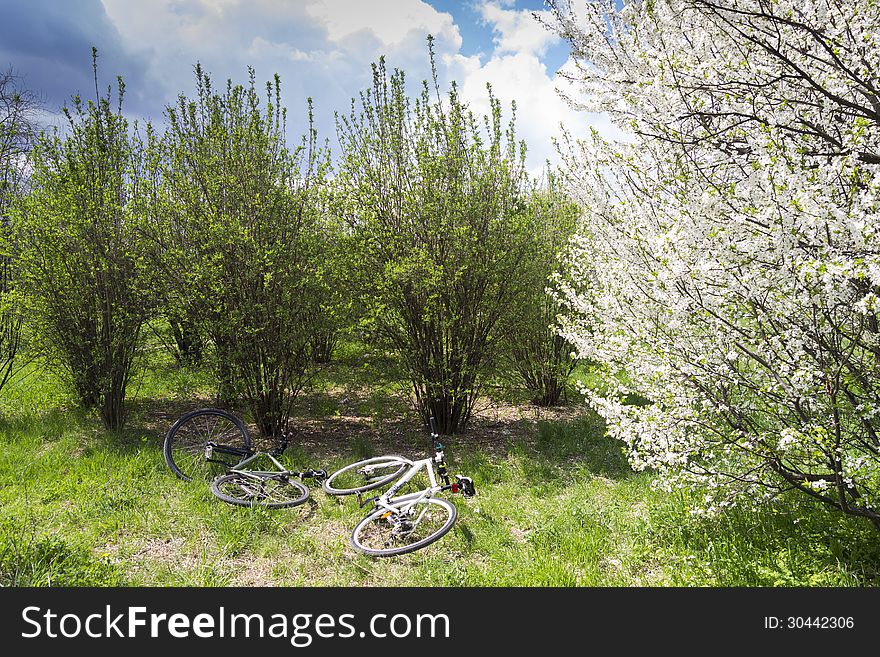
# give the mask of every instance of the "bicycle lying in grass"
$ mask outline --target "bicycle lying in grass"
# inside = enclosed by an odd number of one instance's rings
[[[291,471],[277,460],[288,445],[289,434],[285,433],[279,446],[269,451],[254,451],[248,429],[238,417],[221,409],[207,408],[186,413],[172,426],[164,440],[163,453],[167,465],[180,478],[187,481],[212,477],[211,489],[215,496],[228,503],[243,506],[259,505],[271,508],[293,507],[304,503],[310,496],[310,489],[298,479],[312,479],[319,483],[327,476],[324,470]],[[269,460],[274,470],[254,470],[247,467],[259,459]]]
[[[456,506],[445,499],[434,496],[446,490],[472,497],[475,491],[472,479],[457,474],[453,483],[447,472],[443,445],[439,442],[434,419],[430,418],[431,441],[435,456],[414,461],[395,455],[375,457],[353,463],[333,473],[323,483],[324,491],[332,495],[344,495],[355,494],[361,507],[372,502],[373,508],[355,527],[351,536],[351,544],[355,549],[372,556],[389,556],[405,554],[422,548],[434,542],[450,531],[457,518]],[[426,471],[429,485],[422,490],[398,496],[398,492],[418,474]],[[380,495],[364,499],[362,493],[393,483],[392,487]]]

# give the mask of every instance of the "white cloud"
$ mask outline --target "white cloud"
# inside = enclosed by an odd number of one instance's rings
[[[560,38],[535,19],[532,11],[503,9],[501,2],[482,2],[479,7],[480,13],[484,22],[492,26],[496,53],[522,53],[527,52],[543,55],[549,45],[560,41]],[[550,15],[547,11],[533,12],[542,15]]]
[[[413,92],[430,73],[425,41],[427,33],[433,34],[441,85],[457,79],[463,97],[478,114],[489,110],[486,82],[490,82],[508,114],[511,100],[517,101],[517,132],[529,144],[528,167],[538,172],[546,159],[558,160],[552,142],[563,122],[576,137],[588,134],[591,125],[610,137],[616,134],[606,117],[575,111],[556,93],[557,81],[540,60],[557,38],[531,16],[531,12],[512,9],[506,0],[487,1],[477,7],[482,18],[494,31],[494,51],[489,55],[463,55],[461,34],[451,15],[437,10],[422,0],[307,0],[296,2],[261,0],[101,0],[127,48],[148,62],[149,94],[156,98],[152,119],[161,120],[161,107],[181,93],[191,94],[194,84],[192,66],[197,60],[219,83],[227,78],[244,82],[248,65],[254,68],[259,82],[280,73],[292,138],[305,129],[305,97],[314,97],[318,133],[335,141],[334,111],[347,112],[351,99],[371,83],[370,63],[385,55],[389,67],[405,69]]]
[[[370,32],[384,47],[398,47],[415,34],[420,41],[429,33],[440,39],[448,40],[457,51],[461,46],[462,37],[450,14],[439,12],[424,1],[376,0],[367,3],[362,0],[336,0],[332,2],[316,1],[309,3],[306,8],[308,15],[318,20],[326,30],[329,40],[340,45],[360,32]]]
[[[540,173],[546,161],[554,163],[559,160],[553,141],[562,134],[562,124],[574,137],[586,137],[593,128],[607,138],[618,139],[625,137],[611,122],[607,115],[587,112],[573,108],[560,94],[559,89],[572,97],[577,97],[575,90],[562,79],[549,72],[541,59],[548,46],[560,40],[533,17],[532,12],[504,9],[510,2],[483,2],[479,7],[482,18],[493,27],[495,48],[490,58],[483,64],[474,58],[465,58],[457,63],[463,98],[478,114],[490,111],[486,83],[491,84],[494,96],[502,101],[502,107],[509,117],[510,101],[516,101],[516,123],[518,136],[526,141],[528,148],[527,165],[532,176]],[[570,68],[570,60],[562,70]]]
[[[311,0],[292,2],[261,0],[102,0],[107,14],[131,51],[148,53],[153,83],[170,99],[192,88],[192,65],[197,61],[217,79],[243,80],[248,66],[254,67],[260,80],[279,72],[287,89],[299,97],[312,96],[323,101],[323,110],[332,118],[333,111],[344,107],[370,79],[370,63],[385,54],[390,66],[402,67],[413,79],[427,76],[426,35],[433,34],[438,55],[458,53],[463,39],[450,14],[439,12],[422,0]]]
[[[343,55],[338,51],[313,51],[307,52],[286,43],[276,43],[257,36],[252,41],[247,51],[250,59],[260,61],[269,60],[299,62],[307,62],[314,63],[320,60],[337,58]]]
[[[502,108],[506,116],[510,117],[510,100],[516,100],[516,125],[518,137],[524,139],[528,147],[527,166],[533,175],[540,173],[546,161],[557,162],[558,157],[552,140],[561,134],[560,123],[576,136],[586,136],[591,126],[608,135],[612,127],[609,122],[600,115],[591,115],[576,111],[557,93],[555,83],[540,60],[531,53],[524,52],[515,54],[506,54],[493,57],[483,66],[468,75],[461,86],[462,97],[475,112],[485,114],[490,110],[486,83],[491,84],[493,93],[502,103]]]

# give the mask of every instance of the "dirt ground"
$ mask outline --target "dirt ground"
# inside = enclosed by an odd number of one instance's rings
[[[414,410],[401,398],[380,416],[358,411],[358,404],[351,402],[351,391],[325,391],[321,392],[325,409],[328,399],[335,401],[336,408],[332,414],[319,414],[306,394],[298,402],[290,423],[292,431],[291,446],[307,451],[317,450],[328,455],[350,455],[353,447],[367,447],[375,453],[401,453],[408,455],[429,449],[428,434]],[[450,446],[479,447],[490,454],[504,454],[510,442],[529,441],[535,437],[535,425],[540,421],[563,421],[575,419],[588,411],[583,404],[573,403],[559,407],[539,407],[528,403],[514,404],[484,399],[478,403],[465,433],[443,437],[443,443]],[[141,424],[160,441],[177,418],[190,410],[214,405],[210,398],[160,404],[147,410]],[[256,447],[263,449],[273,446],[273,441],[261,439],[255,424],[248,426]],[[240,416],[245,416],[243,410],[233,409]]]

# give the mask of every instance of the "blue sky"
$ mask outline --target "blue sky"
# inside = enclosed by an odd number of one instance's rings
[[[456,80],[464,97],[478,113],[489,108],[485,86],[488,81],[505,106],[516,100],[519,133],[528,143],[530,168],[536,172],[546,158],[556,159],[551,142],[561,121],[575,134],[587,134],[590,125],[611,136],[615,132],[605,117],[573,111],[556,93],[555,72],[568,61],[568,45],[533,19],[533,11],[545,11],[541,0],[205,0],[0,0],[0,68],[12,67],[31,89],[41,93],[48,111],[55,111],[73,95],[94,96],[90,56],[92,44],[99,49],[99,73],[104,87],[121,74],[127,82],[126,112],[161,124],[164,107],[180,93],[193,93],[193,66],[198,60],[216,81],[245,82],[249,65],[255,69],[258,82],[280,73],[291,136],[301,134],[305,125],[306,98],[313,97],[320,136],[335,141],[333,112],[350,108],[350,99],[370,83],[370,63],[383,54],[389,66],[403,68],[413,84],[430,74],[424,37],[434,34],[441,84]]]

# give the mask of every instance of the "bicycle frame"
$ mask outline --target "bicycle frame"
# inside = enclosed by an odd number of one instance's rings
[[[224,461],[213,458],[214,453],[236,456],[239,458],[239,463],[234,467],[238,467],[243,463],[251,460],[258,454],[251,450],[245,450],[209,441],[206,446],[205,453],[206,462],[217,463],[221,465],[229,465]]]
[[[457,510],[452,502],[437,495],[444,490],[470,497],[475,495],[473,480],[457,473],[453,478],[449,475],[442,445],[431,417],[433,457],[413,461],[401,456],[391,455],[367,459],[344,467],[331,475],[324,488],[327,492],[334,495],[355,494],[360,508],[372,502],[371,508],[352,531],[351,542],[354,549],[371,556],[391,556],[408,553],[429,545],[450,531],[457,518]],[[364,480],[360,486],[347,484],[335,489],[331,484],[338,476],[348,472],[363,474]],[[424,470],[427,474],[428,484],[420,490],[403,494],[398,494]],[[389,488],[379,495],[364,499],[362,493],[391,484]],[[424,524],[427,528],[424,532],[416,529]]]
[[[439,485],[434,470],[434,463],[443,463],[443,453],[439,451],[436,457],[414,461],[408,472],[381,495],[374,499],[374,505],[397,513],[406,513],[421,500],[431,497],[444,490],[451,488],[449,484]],[[428,488],[397,497],[394,495],[399,491],[423,469],[426,470],[430,484]]]
[[[233,467],[229,468],[229,472],[234,472],[256,479],[268,478],[278,475],[300,475],[301,473],[291,471],[286,468],[269,452],[256,452]],[[267,457],[276,466],[276,471],[257,470],[243,469],[246,465],[262,456]]]
[[[311,478],[320,480],[326,477],[326,471],[310,469],[303,471],[295,471],[287,469],[275,458],[275,454],[280,454],[286,448],[286,444],[278,451],[246,451],[221,445],[209,443],[206,454],[206,460],[228,465],[224,462],[212,459],[211,455],[214,450],[221,453],[238,455],[242,457],[238,464],[228,467],[227,473],[237,473],[252,479],[262,479],[292,476],[302,479]],[[248,464],[263,456],[267,457],[276,468],[274,471],[245,469]]]

